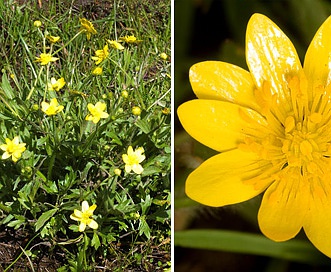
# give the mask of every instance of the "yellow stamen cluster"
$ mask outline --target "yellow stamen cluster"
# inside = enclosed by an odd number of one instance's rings
[[[324,169],[331,166],[328,158],[331,156],[331,141],[329,136],[331,132],[331,124],[330,120],[331,112],[331,106],[328,102],[331,98],[331,86],[308,86],[305,75],[303,73],[298,76],[290,77],[287,81],[287,91],[279,92],[283,97],[277,94],[273,94],[270,82],[265,82],[261,88],[256,90],[256,98],[267,123],[260,124],[258,131],[246,133],[245,143],[238,146],[242,149],[249,150],[255,152],[263,159],[272,163],[273,167],[269,174],[278,173],[277,175],[286,175],[290,173],[309,179],[312,175],[322,177],[324,174]],[[307,89],[312,87],[312,91]]]

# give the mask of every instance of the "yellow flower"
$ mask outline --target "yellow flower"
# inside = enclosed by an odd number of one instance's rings
[[[167,54],[163,52],[163,53],[160,54],[160,58],[164,60],[167,60],[168,59],[168,55]]]
[[[96,67],[92,72],[93,75],[101,75],[103,71],[103,68],[101,67]]]
[[[20,137],[16,136],[12,139],[14,140],[10,140],[9,138],[5,138],[6,144],[4,144],[0,145],[0,149],[4,151],[5,151],[2,156],[2,159],[6,159],[10,157],[12,157],[12,161],[15,162],[20,158],[22,153],[26,150],[25,143],[19,143],[19,138]]]
[[[141,147],[137,148],[134,152],[132,146],[129,146],[127,152],[127,154],[124,154],[123,153],[122,158],[125,164],[125,170],[128,174],[129,173],[132,171],[136,173],[136,174],[140,174],[144,171],[143,167],[139,164],[145,159],[145,155],[143,155],[144,151],[143,147]]]
[[[187,102],[179,107],[178,114],[182,124],[187,132],[200,142],[211,148],[221,152],[203,163],[189,175],[186,184],[186,193],[193,199],[209,206],[222,206],[246,201],[264,192],[258,215],[260,229],[268,237],[276,241],[285,241],[297,235],[302,228],[312,243],[325,254],[331,257],[330,241],[331,237],[331,185],[330,181],[331,165],[331,80],[331,16],[326,20],[316,33],[307,51],[303,67],[293,45],[286,35],[268,18],[259,14],[254,14],[248,23],[246,35],[246,56],[249,72],[231,64],[213,61],[198,63],[190,69],[190,82],[195,93],[199,99]]]
[[[97,32],[94,27],[92,23],[93,22],[91,22],[84,18],[80,18],[82,19],[79,19],[81,24],[81,28],[80,30],[86,33],[87,39],[90,40],[91,36],[91,34],[97,34]]]
[[[45,37],[52,43],[55,43],[60,40],[60,37],[58,36],[53,36],[49,35]]]
[[[137,38],[133,35],[129,35],[131,36],[126,36],[118,38],[120,39],[118,40],[123,41],[127,43],[138,43],[143,41],[141,40],[137,40]]]
[[[166,107],[162,109],[162,113],[165,115],[169,115],[171,111],[170,108]]]
[[[66,83],[63,77],[61,77],[61,78],[57,80],[53,77],[51,79],[51,83],[48,83],[48,90],[53,90],[58,91],[62,88],[63,88]]]
[[[58,102],[56,98],[52,98],[50,103],[48,103],[44,101],[41,103],[42,109],[43,112],[49,116],[54,115],[62,111],[64,107],[63,106],[58,104]]]
[[[41,21],[37,20],[35,21],[33,22],[35,23],[33,23],[35,27],[40,27],[42,25]]]
[[[85,120],[91,121],[96,124],[97,123],[99,122],[101,118],[108,118],[109,114],[103,111],[107,110],[106,109],[106,104],[102,102],[98,102],[94,105],[90,103],[87,106],[90,113],[86,116]]]
[[[120,176],[122,171],[118,168],[117,168],[115,169],[114,170],[114,174],[118,176]]]
[[[42,66],[43,65],[47,65],[49,62],[53,62],[59,59],[59,58],[54,57],[53,58],[51,54],[42,53],[41,52],[40,57],[36,57],[36,62],[40,62]]]
[[[126,99],[126,97],[127,99],[129,95],[127,91],[125,90],[124,90],[121,92],[121,96]]]
[[[94,204],[91,206],[90,207],[87,201],[83,201],[82,204],[82,210],[80,211],[76,209],[74,209],[74,213],[70,215],[71,220],[80,221],[79,230],[81,232],[83,232],[86,228],[86,226],[88,226],[93,229],[97,229],[98,227],[98,223],[90,217],[94,216],[93,215],[93,213],[97,206],[98,205]]]
[[[97,55],[91,58],[95,61],[96,66],[97,65],[101,63],[101,62],[107,58],[109,54],[108,49],[108,44],[106,44],[102,50],[99,50],[95,51],[95,55]]]
[[[108,43],[114,48],[119,50],[123,50],[124,48],[119,42],[112,40],[107,40]]]
[[[140,107],[136,106],[135,105],[132,109],[132,114],[138,116],[141,114],[141,110]]]

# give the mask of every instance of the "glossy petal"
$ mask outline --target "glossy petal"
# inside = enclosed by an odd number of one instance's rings
[[[82,213],[84,213],[89,210],[89,205],[87,201],[83,201],[82,204]]]
[[[279,181],[273,183],[265,192],[258,215],[258,219],[261,230],[264,235],[275,241],[284,241],[292,238],[297,235],[303,225],[307,210],[308,210],[309,192],[307,186],[308,181],[304,182],[302,178],[300,178],[299,173],[296,177],[292,174],[288,174],[288,178],[284,178]]]
[[[255,109],[259,108],[255,101],[254,90],[254,84],[251,76],[249,72],[237,66],[228,63],[217,61],[204,61],[206,62],[201,62],[194,65],[190,68],[190,81],[193,90],[199,99],[208,99],[228,101],[232,102]]]
[[[286,35],[282,32],[280,28],[264,15],[258,14],[254,14],[251,18],[248,23],[246,35],[246,58],[249,69],[253,75],[256,86],[261,88],[265,80],[271,84],[271,90],[272,94],[277,93],[282,101],[286,101],[289,97],[289,89],[285,87],[287,86],[286,77],[290,75],[299,74],[301,69],[301,64],[296,51],[293,45]]]
[[[81,222],[79,226],[79,231],[82,232],[85,230],[86,226],[86,224],[82,222]]]
[[[266,121],[260,114],[253,110],[227,102],[214,100],[192,100],[181,105],[178,109],[178,116],[185,130],[194,138],[203,144],[217,151],[222,151],[232,149],[237,147],[239,142],[243,142],[247,135],[252,135],[259,136],[263,131]]]
[[[331,238],[331,209],[330,196],[331,192],[330,183],[328,182],[323,184],[323,186],[318,187],[313,190],[312,194],[314,197],[310,203],[309,209],[309,215],[307,219],[307,223],[303,226],[306,234],[309,239],[314,245],[318,249],[329,257],[331,257],[330,236]]]
[[[96,221],[92,220],[91,220],[88,225],[89,227],[93,229],[97,229],[98,227],[98,223]]]
[[[186,194],[191,198],[205,205],[217,207],[242,202],[252,198],[259,194],[269,185],[270,181],[262,181],[257,186],[245,181],[252,178],[256,177],[262,173],[263,168],[258,161],[259,159],[255,153],[242,151],[237,149],[231,151],[225,152],[215,156],[209,159],[203,163],[188,176],[186,183]]]
[[[140,164],[135,164],[133,165],[132,166],[132,170],[137,174],[141,174],[142,173],[144,169],[143,168]]]
[[[304,64],[304,69],[307,77],[312,86],[330,84],[331,80],[331,37],[330,33],[331,25],[331,15],[322,25],[318,30],[315,35],[306,53]]]

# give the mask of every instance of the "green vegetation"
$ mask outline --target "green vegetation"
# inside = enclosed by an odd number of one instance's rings
[[[170,57],[170,1],[131,1],[127,4],[119,0],[101,2],[91,1],[68,1],[64,3],[51,0],[46,2],[37,1],[7,1],[0,3],[0,21],[5,22],[0,31],[1,70],[0,89],[0,206],[0,228],[3,239],[13,248],[13,253],[0,257],[1,270],[8,271],[28,266],[31,271],[42,271],[40,259],[48,257],[48,267],[54,262],[54,271],[97,271],[104,268],[113,271],[170,271]],[[9,233],[20,233],[20,240],[14,244]],[[82,204],[85,200],[90,207],[89,211],[82,211]],[[125,49],[114,48],[112,41],[119,42]],[[133,152],[123,159],[131,145]],[[48,62],[47,56],[42,54],[51,54],[53,61]]]

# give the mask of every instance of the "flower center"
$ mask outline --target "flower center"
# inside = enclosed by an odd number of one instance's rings
[[[288,116],[285,121],[285,136],[283,140],[283,144],[281,149],[285,156],[287,161],[287,165],[291,167],[302,167],[301,172],[307,172],[312,173],[316,171],[316,160],[320,160],[322,157],[322,152],[321,148],[323,144],[319,142],[318,138],[319,134],[314,131],[314,123],[309,119],[314,119],[309,117],[307,121],[295,123],[295,120],[293,116]],[[317,117],[314,121],[319,121]]]
[[[314,176],[322,177],[331,166],[331,99],[331,86],[309,86],[305,76],[303,73],[299,75],[288,79],[286,86],[276,92],[271,88],[271,84],[266,81],[261,88],[257,89],[255,94],[257,101],[261,108],[261,112],[267,122],[267,127],[255,129],[265,132],[256,136],[249,135],[245,140],[244,144],[239,145],[239,148],[255,152],[265,161],[269,161],[272,165],[272,170],[268,173],[279,175],[281,171],[285,175],[294,171],[298,174],[307,178]]]

